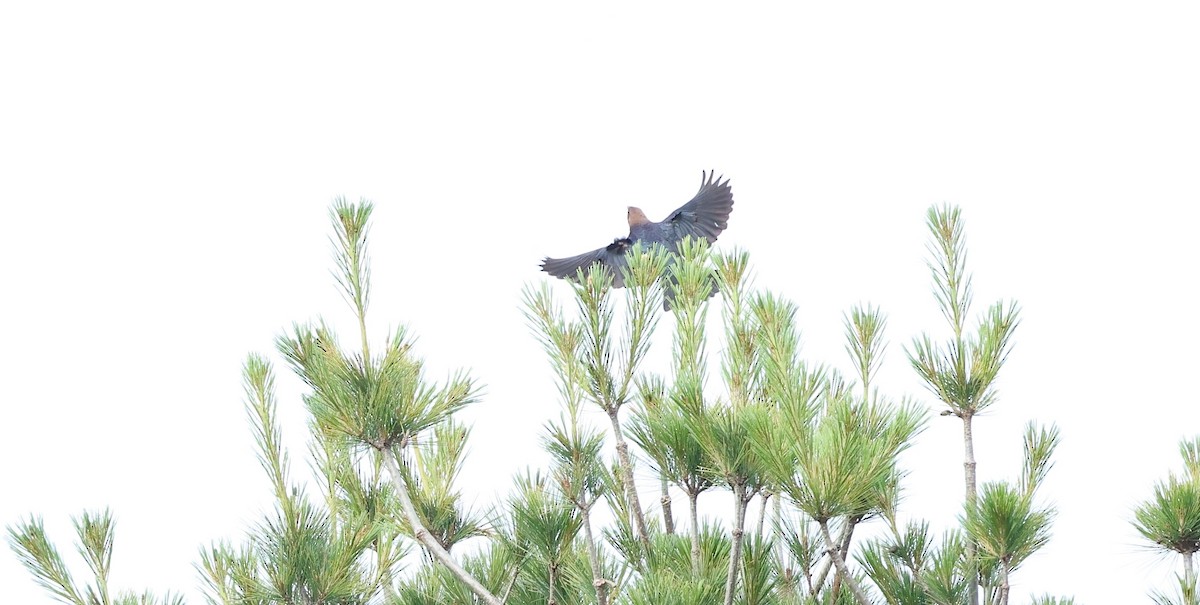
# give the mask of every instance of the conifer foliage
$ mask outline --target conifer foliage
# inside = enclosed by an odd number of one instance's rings
[[[928,424],[926,408],[913,398],[887,396],[876,378],[886,353],[886,315],[872,304],[851,308],[844,318],[847,374],[834,362],[814,362],[801,356],[798,306],[774,293],[753,289],[748,253],[710,251],[707,241],[684,239],[675,250],[633,244],[617,291],[612,273],[596,268],[577,274],[564,305],[561,282],[526,287],[522,311],[555,376],[561,414],[543,425],[544,462],[514,472],[513,489],[488,511],[465,507],[457,483],[471,431],[455,415],[479,399],[480,385],[466,372],[430,378],[405,328],[372,339],[367,319],[372,289],[368,245],[372,204],[337,200],[330,211],[336,279],[358,328],[349,345],[323,320],[295,324],[274,343],[283,363],[305,383],[314,480],[294,476],[278,422],[274,364],[264,355],[250,354],[243,365],[246,411],[275,506],[239,543],[219,542],[202,548],[197,566],[209,604],[685,605],[940,604],[1009,604],[1012,574],[1049,540],[1054,508],[1037,497],[1059,438],[1057,429],[1029,424],[1023,438],[1024,466],[1018,480],[976,484],[971,421],[997,400],[993,382],[1010,351],[1019,314],[1015,303],[996,303],[967,328],[971,300],[961,212],[948,206],[929,210],[934,296],[952,331],[943,343],[923,334],[906,350],[909,361],[947,414],[963,421],[966,489],[956,528],[935,537],[927,520],[906,517],[898,502],[906,474],[902,456]],[[108,512],[84,515],[77,523],[82,555],[95,581],[79,588],[36,517],[9,528],[9,541],[23,564],[57,600],[77,605],[182,603],[181,597],[108,593],[114,529]],[[1200,541],[1194,527],[1175,522],[1195,505],[1197,444],[1184,447],[1189,474],[1158,486],[1155,497],[1137,510],[1137,527],[1151,542],[1184,557],[1183,589],[1195,592],[1191,558]],[[662,325],[670,326],[671,364],[650,372],[647,357]],[[713,519],[700,516],[700,498],[725,511]],[[1033,603],[1070,603],[1047,595]],[[687,503],[677,516],[676,497]]]
[[[1173,594],[1158,592],[1151,593],[1155,602],[1164,605],[1195,605],[1200,604],[1194,560],[1195,553],[1200,550],[1200,436],[1180,442],[1180,450],[1184,463],[1183,475],[1170,474],[1166,480],[1156,483],[1152,497],[1138,505],[1134,511],[1133,526],[1153,549],[1166,553],[1178,554],[1183,572],[1177,575],[1177,592]]]

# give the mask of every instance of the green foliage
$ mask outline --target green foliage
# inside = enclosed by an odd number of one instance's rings
[[[1034,508],[1030,499],[1006,482],[989,482],[982,485],[977,502],[967,508],[963,521],[964,530],[978,544],[982,555],[996,559],[1010,570],[1014,569],[1049,540],[1049,529],[1053,516],[1052,511]]]
[[[781,574],[773,554],[773,542],[768,538],[752,534],[747,536],[742,555],[742,596],[740,602],[746,605],[777,605],[780,601],[777,595],[777,588]]]
[[[365,446],[383,450],[395,444],[404,447],[417,434],[438,424],[466,405],[475,401],[478,391],[473,381],[462,372],[440,387],[428,383],[423,376],[423,363],[411,353],[412,344],[403,328],[398,328],[386,342],[383,354],[376,357],[370,355],[366,333],[365,314],[369,291],[368,263],[365,250],[368,223],[373,206],[365,201],[355,205],[338,200],[332,212],[339,283],[355,310],[360,327],[361,353],[348,354],[341,349],[336,338],[323,322],[313,325],[295,324],[291,335],[280,336],[276,346],[313,392],[304,398],[316,424],[324,431],[346,436]]]
[[[677,256],[670,265],[668,273],[671,283],[668,291],[673,301],[671,307],[676,323],[673,346],[673,355],[676,371],[676,382],[691,384],[697,382],[702,384],[707,362],[705,355],[706,338],[704,329],[708,306],[706,302],[714,287],[713,272],[708,263],[710,256],[707,241],[702,239],[693,239],[689,236],[679,243]]]
[[[701,547],[700,565],[693,570],[690,564],[690,541],[682,536],[657,533],[653,536],[650,554],[647,558],[647,573],[663,573],[667,572],[704,575],[712,575],[722,581],[728,562],[731,549],[731,540],[719,526],[705,522],[700,525],[698,536]]]
[[[9,528],[9,541],[21,562],[34,577],[36,582],[51,593],[62,602],[82,604],[86,602],[74,584],[65,563],[55,547],[50,542],[45,532],[42,520],[36,517],[32,517],[28,520]],[[85,555],[89,562],[105,554],[92,552]],[[97,585],[107,583],[107,568],[103,578],[97,576]],[[110,519],[111,515],[106,511],[99,515],[101,521]],[[86,541],[81,534],[82,550],[86,552]],[[92,595],[100,591],[96,589],[87,589]],[[91,517],[85,512],[84,519],[90,522]],[[81,523],[76,521],[77,532]]]
[[[1179,553],[1193,553],[1200,549],[1200,485],[1193,481],[1183,481],[1176,477],[1171,477],[1166,481],[1155,485],[1153,498],[1139,505],[1135,511],[1135,527],[1143,537],[1164,549]]]
[[[594,266],[573,283],[574,307],[566,313],[547,284],[524,289],[524,315],[551,363],[564,412],[542,434],[549,470],[518,473],[513,493],[485,519],[465,508],[456,487],[471,432],[454,415],[478,398],[479,386],[463,371],[440,383],[430,380],[405,328],[370,346],[366,321],[371,289],[367,245],[372,204],[338,199],[331,210],[336,283],[359,323],[358,345],[345,348],[323,320],[296,324],[276,341],[277,350],[305,384],[316,489],[307,491],[294,479],[279,427],[273,370],[267,358],[251,354],[243,367],[247,414],[276,505],[240,544],[220,542],[203,549],[198,565],[209,604],[583,605],[703,604],[782,605],[897,603],[962,605],[974,599],[981,581],[988,603],[1008,603],[1009,575],[1047,541],[1054,510],[1035,502],[1058,442],[1057,428],[1027,427],[1023,470],[1017,482],[991,482],[966,500],[959,530],[934,538],[927,522],[896,523],[903,472],[898,459],[925,425],[926,412],[907,399],[890,400],[874,385],[886,352],[886,316],[875,305],[854,306],[843,318],[851,377],[801,358],[796,304],[769,292],[752,291],[748,253],[713,254],[705,240],[684,239],[675,251],[634,245],[619,281],[626,289],[618,299],[610,272]],[[914,340],[907,357],[927,386],[965,425],[969,453],[969,418],[995,401],[995,383],[1019,318],[1015,303],[989,307],[972,333],[964,328],[972,300],[960,211],[946,206],[928,212],[935,297],[954,334],[942,344],[925,335]],[[36,581],[62,601],[79,605],[158,603],[150,594],[107,597],[113,533],[110,514],[77,520],[81,554],[96,581],[80,589],[36,518],[9,528],[9,541]],[[1182,445],[1186,474],[1155,486],[1155,498],[1135,510],[1137,528],[1160,548],[1186,555],[1180,602],[1196,602],[1190,555],[1200,547],[1200,481],[1200,439]],[[664,301],[673,321],[672,366],[664,378],[642,372]],[[663,521],[645,516],[636,486],[635,463],[639,458],[663,478]],[[725,529],[697,518],[697,498],[722,487],[732,499],[732,521]],[[688,535],[670,534],[668,482],[687,493],[692,516]],[[722,324],[720,358],[710,360],[707,321],[711,295],[719,291]],[[855,545],[855,529],[868,520],[885,520],[889,534]],[[582,412],[592,404],[612,425],[612,457],[605,436]],[[744,517],[756,494],[763,496],[763,516],[747,531]],[[402,574],[401,562],[416,542],[422,555]],[[709,363],[720,363],[721,386],[708,385]],[[485,538],[476,550],[456,546],[471,537]],[[623,427],[619,411],[633,401],[635,408]],[[764,534],[767,502],[774,504],[774,518]],[[1033,602],[1048,605],[1072,601],[1042,596]]]
[[[967,565],[965,542],[960,532],[949,531],[938,545],[933,543],[927,522],[912,522],[901,531],[893,527],[890,536],[868,541],[858,555],[858,560],[888,603],[958,605],[967,601],[970,587],[970,570]]]
[[[644,377],[637,382],[640,407],[635,413],[629,428],[630,437],[646,453],[652,466],[669,481],[679,486],[692,497],[711,487],[714,478],[707,468],[712,466],[705,457],[704,447],[698,440],[689,413],[706,407],[703,390],[705,381],[705,321],[708,295],[712,290],[712,274],[706,263],[708,256],[707,243],[703,240],[694,240],[688,237],[679,244],[680,255],[670,264],[672,311],[676,321],[673,351],[675,374],[670,390],[661,378],[653,376]]]
[[[331,213],[339,283],[359,322],[361,348],[353,353],[345,352],[324,322],[297,326],[276,341],[280,351],[311,391],[304,399],[313,418],[313,453],[325,501],[318,506],[300,488],[289,484],[287,455],[280,446],[270,365],[263,359],[252,355],[244,367],[248,409],[262,462],[275,492],[278,508],[251,533],[249,544],[239,550],[221,543],[203,551],[201,564],[208,600],[213,603],[365,603],[395,591],[395,571],[407,548],[399,540],[401,533],[416,537],[427,551],[486,601],[486,591],[450,559],[446,550],[463,539],[485,533],[480,521],[459,509],[459,495],[451,486],[461,467],[468,431],[450,418],[453,413],[475,399],[477,388],[463,373],[439,387],[428,383],[403,328],[393,333],[380,356],[372,356],[367,339],[365,313],[369,297],[369,276],[366,243],[371,206],[367,201],[353,206],[339,199]],[[357,460],[355,453],[370,448],[384,454],[377,460]],[[389,467],[396,485],[389,486],[380,481],[381,464]]]
[[[604,442],[603,435],[598,431],[580,424],[577,415],[579,410],[572,408],[570,417],[547,425],[543,445],[552,458],[553,476],[564,498],[581,508],[590,508],[604,492],[606,488],[601,452]]]
[[[243,375],[246,409],[258,449],[257,456],[261,465],[270,478],[277,498],[285,499],[287,495],[289,460],[281,445],[281,432],[275,421],[277,405],[274,395],[274,377],[272,369],[268,361],[260,355],[250,354],[243,366]]]
[[[689,540],[681,536],[660,534],[654,535],[645,571],[629,589],[626,596],[628,603],[635,605],[658,603],[682,605],[692,603],[716,604],[721,603],[731,548],[731,540],[714,526],[704,525],[699,533],[700,553],[700,564],[697,569],[692,566]]]
[[[1031,422],[1026,427],[1024,438],[1024,454],[1023,472],[1018,487],[1021,493],[1027,497],[1031,497],[1048,473],[1052,466],[1051,458],[1059,442],[1059,432],[1056,426],[1041,428]]]
[[[642,405],[633,415],[629,428],[630,439],[646,453],[653,468],[689,494],[698,494],[713,486],[714,478],[709,469],[713,466],[707,459],[704,448],[698,440],[692,424],[693,417],[683,411],[695,405],[694,401],[666,400],[665,389],[661,380],[646,380],[641,382],[639,392]]]
[[[581,386],[589,398],[610,414],[627,402],[629,391],[638,367],[647,353],[659,316],[657,311],[662,302],[662,290],[657,280],[667,265],[668,254],[660,245],[644,249],[639,242],[627,253],[628,263],[625,274],[627,319],[619,339],[615,338],[613,328],[615,317],[611,291],[611,274],[601,266],[595,264],[578,284],[574,284],[578,314],[581,322],[577,327],[567,323],[566,330],[578,330],[581,337],[579,344],[579,359],[585,371]],[[537,300],[537,296],[527,292],[526,301]],[[531,314],[541,317],[540,308],[535,308]]]
[[[430,439],[419,443],[413,450],[412,462],[403,467],[416,471],[408,474],[412,500],[425,527],[445,550],[450,551],[453,546],[466,539],[488,535],[485,522],[479,516],[468,511],[463,507],[460,494],[454,486],[462,467],[469,429],[450,418],[432,428]],[[409,536],[415,535],[410,524],[402,520],[401,525]]]
[[[1050,458],[1059,441],[1057,427],[1039,428],[1032,423],[1026,427],[1024,473],[1017,487],[1005,482],[990,482],[983,485],[977,501],[967,503],[962,523],[967,535],[977,544],[982,555],[994,559],[1001,567],[1002,577],[1012,572],[1026,559],[1048,542],[1054,513],[1053,508],[1039,508],[1033,503],[1036,490],[1050,468]]]
[[[767,292],[756,295],[751,304],[756,329],[753,334],[754,340],[753,356],[759,381],[756,395],[781,413],[780,419],[793,434],[799,434],[812,422],[819,409],[818,399],[829,385],[825,370],[819,367],[811,368],[799,359],[800,337],[795,318],[796,304]]]
[[[404,448],[418,434],[435,426],[463,407],[477,400],[477,388],[470,378],[460,372],[441,387],[427,383],[423,373],[423,363],[411,354],[411,343],[402,327],[387,341],[382,356],[367,361],[359,354],[344,355],[329,329],[324,324],[316,326],[295,325],[292,335],[279,338],[278,347],[295,371],[313,391],[304,399],[318,426],[324,431],[345,436],[362,445],[382,449],[397,445]]]
[[[844,325],[847,343],[846,351],[855,364],[856,376],[864,388],[864,401],[870,397],[869,389],[874,376],[882,364],[885,347],[884,334],[887,320],[879,308],[868,305],[864,308],[857,306],[851,309],[844,320]]]
[[[1035,596],[1031,601],[1031,605],[1075,605],[1075,601],[1073,598],[1065,597],[1057,597],[1049,595]]]
[[[621,478],[622,472],[619,461],[614,461],[603,475],[606,487],[603,491],[605,503],[613,514],[610,525],[604,528],[602,532],[609,545],[613,547],[620,557],[639,570],[643,567],[643,559],[650,547],[639,536],[633,524],[635,514],[635,506],[628,497],[629,493],[625,488]]]
[[[551,358],[565,403],[572,409],[578,405],[580,392],[603,410],[610,420],[618,456],[618,468],[612,475],[618,482],[604,493],[621,515],[616,531],[611,533],[621,544],[626,533],[620,525],[631,521],[636,529],[641,553],[648,549],[649,531],[635,483],[633,456],[629,452],[619,416],[620,409],[629,401],[630,391],[639,367],[649,350],[651,335],[657,325],[662,295],[659,280],[667,266],[670,254],[659,245],[646,248],[639,243],[628,250],[623,282],[626,287],[626,321],[619,339],[614,339],[614,310],[611,297],[612,275],[603,266],[594,265],[574,283],[578,320],[566,320],[545,287],[538,293],[528,288],[525,293],[525,314]]]
[[[1180,449],[1184,458],[1186,471],[1183,476],[1169,475],[1168,480],[1155,483],[1153,497],[1137,506],[1134,512],[1135,517],[1134,526],[1143,537],[1163,550],[1183,554],[1194,553],[1200,550],[1200,469],[1197,464],[1196,452],[1200,444],[1200,437],[1190,441],[1181,442]]]
[[[397,586],[390,602],[399,605],[472,605],[482,602],[469,588],[444,566],[436,565],[422,565],[404,582]],[[502,544],[482,552],[463,556],[462,565],[472,576],[477,578],[495,594],[512,594],[517,580],[521,573],[521,561]],[[532,603],[537,601],[527,599],[522,601],[510,598],[509,603]]]
[[[265,359],[251,355],[243,367],[247,410],[259,450],[258,457],[270,480],[277,500],[277,510],[252,532],[250,544],[238,550],[224,543],[202,550],[200,567],[208,602],[221,604],[297,602],[365,603],[378,593],[399,555],[388,537],[394,531],[378,509],[377,494],[368,494],[344,458],[332,454],[321,461],[328,483],[326,509],[313,504],[287,477],[287,456],[280,444],[280,430],[277,422],[272,369]],[[375,568],[366,562],[368,551],[373,548],[378,555]]]
[[[715,605],[722,602],[722,589],[719,580],[708,578],[669,573],[660,573],[646,576],[628,592],[627,599],[628,605]]]
[[[761,377],[757,367],[758,352],[755,341],[757,336],[749,310],[749,255],[742,250],[722,255],[716,255],[714,259],[723,300],[723,315],[725,326],[725,353],[721,359],[723,377],[727,386],[730,402],[736,407],[752,400],[759,389]]]
[[[1157,592],[1151,594],[1157,603],[1178,603],[1188,605],[1197,605],[1200,601],[1193,558],[1196,552],[1200,550],[1200,436],[1189,440],[1180,441],[1180,451],[1184,466],[1184,473],[1181,477],[1171,473],[1166,480],[1155,484],[1153,497],[1139,504],[1134,511],[1134,528],[1157,550],[1179,554],[1183,564],[1183,573],[1178,576],[1178,596]]]
[[[713,473],[735,490],[745,486],[750,490],[743,496],[747,501],[762,486],[764,469],[754,450],[746,445],[752,442],[751,429],[771,422],[767,408],[760,404],[746,404],[740,407],[726,406],[715,406],[707,408],[685,410],[685,417],[696,440],[703,449],[707,462],[711,464]]]
[[[909,525],[903,533],[896,534],[890,539],[873,540],[866,543],[858,555],[857,559],[888,603],[901,603],[919,605],[935,602],[932,597],[922,574],[926,559],[930,555],[929,546],[928,523]]]
[[[959,208],[946,207],[929,209],[927,223],[932,235],[929,248],[932,259],[929,263],[935,287],[935,297],[954,334],[952,339],[941,345],[935,344],[927,334],[914,339],[911,350],[906,351],[912,365],[931,392],[949,407],[949,412],[959,416],[971,416],[992,404],[995,399],[994,382],[1011,348],[1011,338],[1019,322],[1019,307],[1014,303],[994,303],[980,319],[974,335],[964,334],[966,319],[972,301],[971,278],[965,269],[966,255],[961,214]]]
[[[1026,435],[1026,466],[1017,488],[1003,482],[986,485],[983,496],[978,495],[972,425],[973,417],[996,402],[996,379],[1011,349],[1013,335],[1019,322],[1019,308],[1015,302],[993,304],[979,319],[973,333],[965,327],[973,298],[970,274],[966,271],[966,249],[962,216],[959,208],[948,206],[929,208],[926,221],[930,234],[928,263],[933,281],[935,300],[953,335],[943,343],[936,343],[927,333],[913,339],[905,354],[927,389],[947,407],[941,414],[957,416],[963,421],[965,498],[963,522],[968,534],[961,563],[943,559],[938,586],[926,581],[925,591],[938,602],[957,602],[956,569],[966,569],[966,603],[977,605],[981,583],[986,588],[989,603],[1008,603],[1008,573],[1048,539],[1052,509],[1033,509],[1032,493],[1049,468],[1050,455],[1058,437],[1056,431],[1035,433],[1032,424]],[[909,562],[909,572],[918,581],[923,571]]]
[[[92,574],[92,581],[80,588],[75,582],[64,560],[47,536],[42,519],[36,516],[8,528],[8,541],[20,562],[32,575],[36,583],[48,591],[58,601],[75,605],[182,605],[183,598],[169,593],[160,598],[148,592],[138,594],[126,591],[111,597],[109,582],[113,550],[115,524],[110,511],[106,510],[98,513],[85,512],[73,520],[78,540],[77,549]]]
[[[580,527],[581,519],[576,509],[567,501],[550,489],[542,475],[519,475],[516,481],[518,492],[509,500],[516,543],[520,551],[535,554],[552,564],[561,560],[570,547]]]
[[[337,270],[334,274],[347,301],[354,309],[357,317],[364,318],[370,291],[370,264],[367,249],[370,216],[373,210],[373,203],[362,201],[358,204],[349,203],[344,198],[338,197],[330,209],[330,218],[334,228],[334,235],[331,239]]]
[[[891,484],[895,471],[895,456],[905,449],[921,423],[921,414],[912,406],[895,407],[884,404],[863,405],[854,402],[844,393],[826,393],[824,402],[825,412],[815,427],[801,429],[799,433],[785,432],[789,427],[766,420],[757,426],[755,449],[766,463],[771,479],[785,490],[805,513],[819,522],[837,517],[865,513],[877,507],[880,490]]]
[[[794,582],[799,582],[799,576],[803,577],[804,587],[808,593],[813,592],[813,572],[825,551],[818,533],[814,532],[811,522],[796,522],[790,519],[782,518],[777,521],[776,534],[781,537],[786,551],[783,562],[782,576],[796,578]]]
[[[1171,594],[1159,591],[1152,591],[1150,596],[1156,605],[1195,605],[1200,602],[1200,591],[1198,591],[1195,577],[1188,579],[1186,575],[1176,576],[1176,594]]]
[[[279,511],[275,518],[266,520],[256,532],[255,545],[261,565],[261,580],[242,586],[250,600],[290,603],[297,602],[364,603],[379,589],[373,575],[361,561],[362,555],[376,538],[375,527],[365,522],[359,523],[344,519],[340,527],[332,523],[327,513],[318,509],[301,497],[296,497],[287,511]]]

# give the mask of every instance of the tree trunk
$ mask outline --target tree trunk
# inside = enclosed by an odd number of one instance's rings
[[[744,484],[732,485],[735,502],[735,509],[734,524],[732,532],[732,544],[727,575],[726,590],[724,600],[724,605],[733,605],[735,593],[740,566],[746,503],[744,495],[746,488]]]
[[[976,481],[976,461],[973,448],[973,437],[972,424],[973,414],[965,413],[962,417],[963,422],[964,440],[964,459],[965,491],[966,499],[968,504],[974,504],[977,498]]]
[[[1009,560],[999,560],[1000,583],[996,590],[993,602],[997,605],[1007,605],[1009,600],[1010,585],[1009,582]]]
[[[973,413],[969,411],[962,414],[964,442],[964,464],[965,494],[967,506],[971,507],[975,505],[977,499],[976,480],[976,461],[973,448],[973,442],[972,423]],[[976,560],[977,554],[977,546],[973,539],[968,539],[967,544],[969,583],[968,589],[970,605],[979,605],[979,577]]]
[[[593,585],[596,591],[598,605],[608,605],[608,582],[603,577],[597,547],[594,538],[590,521],[590,505],[580,507],[583,525],[587,542],[588,555],[593,577]]]
[[[1195,574],[1193,564],[1193,552],[1185,552],[1182,553],[1184,564],[1184,579],[1188,586],[1192,586],[1195,581]]]
[[[690,491],[688,494],[691,519],[691,554],[693,573],[696,577],[700,573],[701,559],[701,549],[697,505],[699,491]]]
[[[773,550],[781,570],[787,569],[786,550],[781,534],[783,530],[782,521],[782,503],[783,497],[781,492],[773,501],[772,505],[773,511]]]
[[[813,594],[814,598],[818,596],[833,565],[833,558],[827,558],[820,571],[814,584],[816,590]],[[848,545],[849,536],[854,526],[848,521],[843,527],[838,540],[839,545],[845,541]]]
[[[842,556],[829,531],[827,518],[818,521],[829,555],[832,559],[834,564],[860,605],[871,605],[869,600],[856,581],[850,574],[847,566]]]
[[[512,591],[514,588],[520,574],[520,566],[518,562],[514,567],[513,573],[506,586],[503,594],[501,595],[500,600],[503,603],[507,603]]]
[[[614,407],[607,412],[613,428],[615,441],[623,476],[622,480],[630,506],[633,510],[634,520],[640,539],[647,553],[651,550],[647,527],[634,481],[633,467],[627,443],[624,438],[618,415],[618,408]]]
[[[764,524],[771,493],[764,490],[761,494],[761,506],[756,526],[756,533],[760,540],[763,536]]]
[[[843,559],[848,555],[850,545],[855,527],[862,520],[859,518],[848,518],[839,543],[839,552]],[[836,603],[841,587],[843,577],[840,572],[835,575],[831,585],[830,598],[832,603]]]
[[[668,481],[666,475],[660,473],[661,498],[660,499],[664,523],[664,530],[669,535],[675,534],[675,527],[672,506],[672,500],[670,496]]]
[[[425,527],[412,502],[407,482],[401,471],[394,451],[390,447],[378,450],[392,477],[402,509],[413,530],[415,537],[437,561],[449,569],[457,579],[465,584],[487,605],[503,605],[502,601],[494,595],[467,571],[457,564],[442,547],[438,541]]]

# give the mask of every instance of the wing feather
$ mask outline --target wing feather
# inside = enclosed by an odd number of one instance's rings
[[[605,247],[575,256],[556,259],[547,257],[543,261],[541,266],[544,271],[556,277],[580,282],[579,272],[587,273],[593,264],[599,264],[609,271],[613,278],[612,287],[624,287],[623,270],[627,264],[625,252],[633,243],[628,239],[618,239]]]
[[[674,241],[682,240],[684,236],[690,235],[696,238],[704,237],[711,245],[727,227],[733,204],[731,188],[728,178],[722,181],[722,177],[715,177],[715,173],[702,173],[701,187],[693,198],[668,216],[662,224],[669,226]]]

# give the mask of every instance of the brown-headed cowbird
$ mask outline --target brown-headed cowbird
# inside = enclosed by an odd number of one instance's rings
[[[601,263],[612,274],[613,287],[624,287],[622,270],[626,265],[626,252],[637,242],[647,245],[661,244],[674,253],[683,237],[705,238],[711,245],[725,229],[732,209],[733,199],[729,182],[722,177],[714,178],[714,173],[702,173],[701,187],[692,199],[674,211],[663,221],[652,223],[638,207],[628,207],[629,234],[623,238],[616,238],[610,245],[576,256],[557,259],[546,257],[541,264],[542,269],[555,277],[576,279],[578,271],[588,272],[590,265]],[[665,302],[669,306],[669,292]]]

